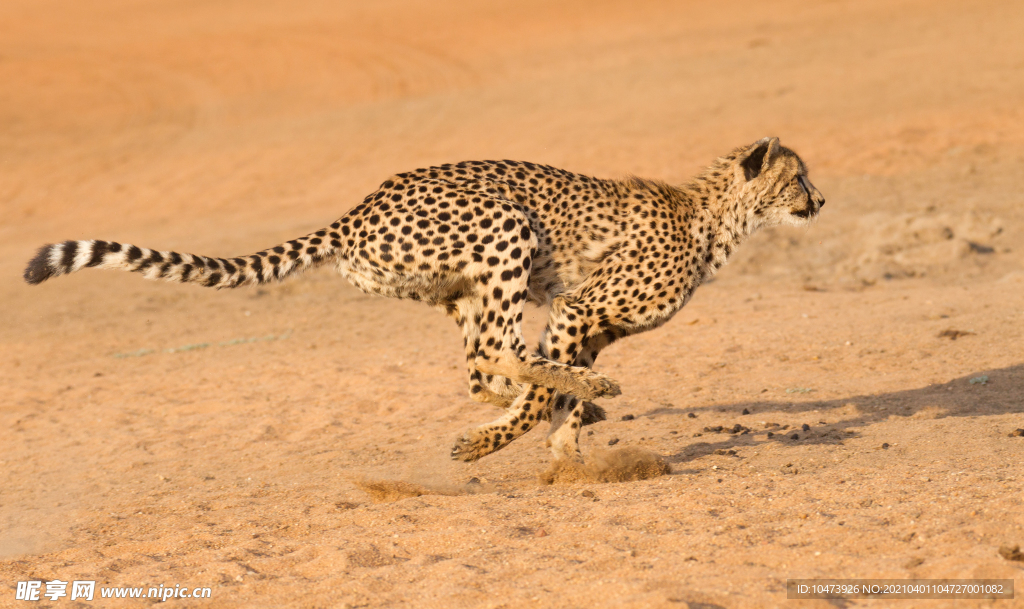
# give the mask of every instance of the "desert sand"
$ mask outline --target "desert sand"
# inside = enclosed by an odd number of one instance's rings
[[[289,2],[269,0],[201,2],[5,0],[0,12],[0,606],[16,606],[17,581],[94,580],[98,586],[211,587],[211,599],[167,601],[181,607],[1024,607],[1024,564],[998,552],[1024,543],[1024,438],[1010,435],[1024,424],[1024,8],[1020,1],[634,2]],[[646,176],[680,184],[720,154],[771,134],[802,155],[827,203],[814,226],[760,232],[665,328],[614,344],[596,366],[622,383],[623,395],[603,402],[609,420],[585,428],[581,444],[593,463],[622,448],[659,454],[673,472],[636,482],[547,477],[546,425],[475,464],[452,462],[447,454],[456,435],[500,414],[466,397],[460,335],[453,323],[424,305],[365,296],[327,268],[266,288],[220,292],[92,270],[30,288],[20,274],[39,246],[60,240],[97,238],[217,256],[248,254],[328,225],[394,172],[450,161],[501,158],[528,160],[602,177]],[[787,578],[846,578],[1014,578],[1016,601],[786,601]],[[40,607],[139,607],[154,601],[99,599],[42,601]],[[526,329],[537,337],[545,312],[532,308]]]

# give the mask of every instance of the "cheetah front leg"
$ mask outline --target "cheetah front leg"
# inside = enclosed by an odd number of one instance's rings
[[[475,363],[477,369],[488,374],[509,378],[524,384],[533,384],[552,388],[560,392],[574,395],[587,399],[593,399],[603,397],[614,397],[621,394],[619,384],[608,376],[592,371],[584,367],[574,366],[542,357],[506,351],[495,355],[479,355]]]

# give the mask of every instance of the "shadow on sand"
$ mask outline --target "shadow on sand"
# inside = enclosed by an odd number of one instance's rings
[[[789,444],[841,444],[844,440],[860,436],[857,429],[895,417],[911,417],[924,411],[931,420],[952,417],[980,417],[1011,414],[1024,414],[1024,363],[1005,368],[978,372],[944,383],[919,388],[873,395],[861,395],[828,400],[791,402],[783,401],[750,401],[688,409],[663,407],[654,409],[637,416],[663,419],[670,427],[673,419],[681,419],[691,412],[699,414],[714,412],[719,422],[713,423],[706,417],[710,425],[738,424],[750,429],[749,433],[708,432],[676,454],[665,457],[671,463],[684,463],[723,449],[760,446],[770,442]],[[816,420],[801,421],[795,429],[764,428],[760,423],[764,412],[798,415],[807,412],[816,412],[815,418],[826,418],[827,424]],[[1000,432],[1004,435],[1024,426],[1024,416]],[[803,422],[811,426],[806,432],[798,426]],[[745,408],[750,414],[742,415]],[[774,432],[769,438],[767,432]]]

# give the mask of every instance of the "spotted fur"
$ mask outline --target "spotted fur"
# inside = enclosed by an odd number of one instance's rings
[[[556,456],[580,460],[578,437],[581,425],[604,419],[604,410],[587,400],[618,395],[617,382],[590,369],[600,351],[617,339],[661,326],[686,304],[695,289],[722,266],[743,238],[763,226],[807,223],[816,216],[825,200],[809,181],[804,163],[775,138],[766,138],[723,157],[689,183],[678,187],[645,179],[604,180],[523,161],[477,161],[443,165],[394,175],[353,209],[327,228],[252,255],[236,258],[218,258],[153,250],[106,241],[71,241],[43,247],[24,272],[30,284],[89,267],[112,268],[142,273],[145,277],[222,288],[266,283],[324,263],[334,263],[342,274],[364,292],[425,302],[451,316],[462,329],[471,397],[506,408],[503,417],[460,436],[451,452],[454,459],[474,460],[502,448],[543,420],[551,420],[548,442]],[[536,353],[528,350],[520,329],[525,303],[550,306],[549,320]]]

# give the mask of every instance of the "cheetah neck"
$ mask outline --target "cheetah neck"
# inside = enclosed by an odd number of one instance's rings
[[[726,168],[713,166],[681,189],[697,213],[696,224],[704,229],[693,234],[699,239],[702,251],[701,264],[705,277],[713,276],[727,261],[738,245],[756,229],[752,215],[745,208],[731,178],[731,172]]]

